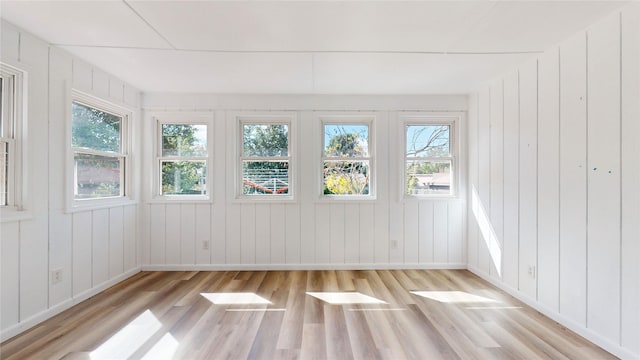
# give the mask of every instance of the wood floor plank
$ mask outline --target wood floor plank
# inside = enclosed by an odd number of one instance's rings
[[[156,351],[166,341],[165,355],[178,359],[472,359],[614,359],[615,357],[474,275],[464,270],[324,270],[320,271],[294,271],[142,272],[13,338],[0,344],[0,359],[88,359],[98,350],[108,352],[107,342],[114,348],[125,349],[136,359]],[[306,292],[359,293],[379,299],[385,303],[329,303]],[[221,303],[215,296],[220,293],[247,293],[266,299],[269,303],[247,303],[238,299]],[[145,314],[154,325],[148,331],[127,333],[127,327]],[[113,346],[113,338],[123,343]],[[414,294],[410,291],[426,292]]]

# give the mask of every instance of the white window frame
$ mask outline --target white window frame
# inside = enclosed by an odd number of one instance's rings
[[[24,139],[26,124],[26,106],[27,94],[26,90],[27,74],[23,71],[0,62],[0,73],[3,79],[2,84],[2,94],[3,100],[2,113],[2,133],[0,133],[0,141],[7,143],[7,192],[6,205],[0,205],[0,218],[4,221],[10,221],[17,217],[26,216],[25,210],[26,194],[25,176],[23,167],[26,141]]]
[[[459,194],[460,175],[459,162],[458,134],[461,116],[448,114],[401,114],[401,134],[402,138],[400,142],[402,147],[400,153],[402,157],[401,162],[401,183],[401,198],[408,199],[420,199],[457,198]],[[429,161],[451,161],[451,175],[450,183],[451,189],[449,194],[406,194],[406,162],[410,160]],[[433,157],[406,157],[407,139],[407,130],[408,126],[419,126],[421,125],[432,125],[430,126],[444,125],[449,126],[449,140],[450,152],[449,156]]]
[[[214,128],[213,113],[191,112],[182,112],[178,113],[171,113],[155,114],[152,118],[155,124],[154,141],[154,171],[153,182],[154,180],[152,202],[156,202],[209,203],[213,202],[213,174],[214,170],[213,165],[213,155],[214,141],[213,134]],[[205,186],[206,194],[181,195],[162,194],[162,162],[167,160],[198,161],[204,161],[206,168]],[[162,124],[189,125],[207,125],[207,156],[203,157],[191,156],[162,156]]]
[[[134,110],[129,108],[77,90],[72,89],[68,109],[67,150],[68,148],[67,169],[67,212],[71,212],[92,209],[106,208],[134,203],[133,196],[133,171],[131,157],[131,135]],[[73,103],[77,103],[122,117],[120,129],[121,143],[121,149],[119,153],[82,148],[72,147],[72,109]],[[121,170],[125,172],[121,177],[121,196],[80,199],[75,199],[76,177],[76,167],[74,158],[75,152],[87,154],[118,158],[122,158],[124,165]]]
[[[320,157],[318,177],[319,184],[318,189],[320,199],[326,201],[367,201],[376,200],[377,196],[376,185],[376,140],[375,125],[377,116],[374,114],[359,114],[341,114],[319,115],[320,137]],[[324,185],[323,173],[325,161],[343,161],[347,159],[354,159],[354,161],[369,161],[369,194],[363,195],[350,195],[324,194]],[[345,126],[352,125],[367,125],[369,129],[368,134],[368,157],[343,158],[337,157],[327,157],[324,153],[325,125],[341,125]]]
[[[292,113],[273,113],[269,112],[261,113],[258,112],[254,113],[243,113],[235,115],[236,135],[236,168],[234,180],[234,184],[236,200],[248,202],[294,202],[297,196],[296,175],[297,174],[296,153],[296,116]],[[243,194],[243,184],[242,165],[244,160],[267,161],[271,160],[288,161],[289,167],[288,175],[289,179],[289,186],[287,194]],[[245,124],[252,125],[288,125],[288,156],[266,157],[245,157],[243,154],[244,150],[243,127]]]

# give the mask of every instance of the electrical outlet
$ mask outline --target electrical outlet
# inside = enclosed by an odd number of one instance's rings
[[[54,284],[60,283],[62,280],[62,269],[51,270],[51,283]]]
[[[394,249],[398,249],[399,243],[398,245],[398,240],[391,240],[391,248]]]
[[[535,279],[536,275],[536,266],[534,265],[530,265],[528,268],[528,273],[531,277]]]
[[[202,244],[202,249],[204,250],[208,250],[209,248],[209,241],[203,241]]]

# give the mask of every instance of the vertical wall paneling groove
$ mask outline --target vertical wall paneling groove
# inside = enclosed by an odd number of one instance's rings
[[[124,271],[124,217],[124,211],[123,207],[117,207],[109,209],[109,232],[108,230],[109,238],[108,244],[109,252],[109,265],[108,278],[111,279],[123,273]]]
[[[73,249],[73,262],[72,266],[73,272],[73,295],[79,295],[89,290],[92,286],[93,271],[92,264],[92,237],[87,235],[93,233],[92,228],[92,216],[91,212],[81,212],[73,215],[72,227]]]
[[[256,237],[255,218],[256,214],[255,209],[256,205],[252,204],[242,204],[240,211],[240,221],[241,263],[246,264],[256,264]]]
[[[390,134],[389,125],[389,112],[383,112],[377,118],[377,131],[378,137],[377,148],[377,182],[378,200],[375,202],[373,211],[374,221],[374,262],[377,263],[389,263],[390,246],[389,219],[389,213],[390,191],[389,181],[390,167],[391,160],[389,156],[389,145],[387,136],[381,136],[381,134]]]
[[[491,214],[490,203],[490,116],[491,112],[490,105],[491,98],[489,88],[483,88],[479,93],[478,130],[478,187],[477,192],[478,206],[483,210],[489,219]],[[480,232],[478,238],[478,269],[488,276],[491,272],[492,262],[488,249],[487,242],[491,240],[486,238],[484,233]]]
[[[296,204],[285,204],[285,214],[284,218],[285,226],[285,261],[282,263],[291,264],[301,263],[301,222],[300,205]]]
[[[468,198],[472,199],[477,191],[478,185],[477,177],[478,171],[478,108],[479,102],[477,93],[473,93],[469,98],[468,129],[467,137],[468,141],[468,149],[467,153],[468,157]],[[470,268],[478,268],[478,250],[479,246],[478,227],[477,220],[474,214],[472,201],[468,201],[468,207],[467,211],[468,215],[467,240],[468,251],[467,256],[467,263]]]
[[[345,218],[347,212],[343,203],[342,203],[328,205],[330,206],[330,219],[328,223],[320,223],[320,226],[324,226],[328,225],[331,233],[330,238],[330,243],[331,253],[330,257],[332,263],[344,263],[346,254],[353,254],[353,245],[354,239],[348,239],[345,232],[346,225],[348,222]],[[351,245],[350,249],[347,248],[347,244]],[[317,239],[317,241],[322,241],[322,239]]]
[[[434,203],[433,220],[434,255],[434,263],[439,264],[447,263],[448,259],[448,248],[449,236],[447,222],[449,202],[439,201]]]
[[[196,210],[196,205],[192,204],[182,204],[180,210],[180,242],[181,246],[180,253],[180,264],[196,264],[196,246],[202,246],[202,244],[196,245],[196,234],[195,221],[197,217]]]
[[[272,204],[270,211],[270,234],[269,232],[270,239],[269,248],[265,250],[270,253],[270,263],[275,264],[286,264],[286,234],[287,230],[286,215],[286,205],[282,204]]]
[[[430,262],[434,262],[434,235],[433,231],[434,227],[434,202],[420,202],[418,210],[420,220],[418,225],[419,227],[418,231],[419,237],[419,261],[427,263]]]
[[[374,263],[374,229],[375,225],[374,218],[374,205],[370,204],[361,204],[359,208],[359,219],[355,222],[355,226],[359,226],[358,233],[359,231],[359,247],[358,251],[359,257],[359,262],[362,263],[370,264]]]
[[[519,175],[520,183],[519,222],[520,226],[519,235],[520,242],[519,249],[519,289],[531,298],[536,299],[536,275],[535,270],[537,255],[537,140],[537,61],[532,61],[522,66],[520,70],[520,156],[519,165],[520,171]]]
[[[91,256],[93,273],[92,271],[92,286],[94,287],[101,284],[109,279],[109,209],[101,209],[92,211],[92,251]]]
[[[165,211],[165,205],[154,205],[150,207],[150,257],[150,262],[156,264],[166,264],[165,254],[166,246],[165,238],[166,234],[165,228],[166,224]]]
[[[165,207],[165,224],[164,228],[165,232],[165,264],[180,264],[181,258],[181,243],[184,239],[181,239],[181,229],[184,224],[181,221],[181,204],[167,204]]]
[[[560,267],[559,271],[560,289],[559,313],[586,327],[586,192],[587,151],[586,116],[586,34],[579,34],[561,45],[560,52],[560,207]]]
[[[419,202],[415,201],[410,201],[405,203],[404,210],[404,261],[408,263],[418,263],[419,260],[420,248],[422,244],[419,243],[419,221],[421,220],[419,217]]]
[[[124,251],[123,260],[124,272],[131,271],[137,267],[138,241],[139,238],[138,233],[138,226],[139,220],[137,216],[137,205],[131,205],[124,208],[124,246],[123,253]]]
[[[474,267],[469,255],[469,268],[621,358],[640,358],[640,264],[640,222],[640,141],[640,4],[634,3],[611,15],[518,68],[517,72],[502,76],[504,87],[504,272],[502,280],[493,278],[482,264],[482,253],[488,251],[478,236],[479,264]],[[470,115],[469,147],[473,150],[475,138],[479,140],[478,178],[480,197],[485,196],[487,175],[482,173],[482,166],[492,166],[497,156],[482,150],[487,131],[491,132],[491,151],[497,147],[495,121],[486,122],[486,108],[496,109],[493,84],[489,94],[485,86],[471,96],[471,103],[477,98],[479,112]],[[469,163],[469,183],[474,184],[476,168]],[[473,246],[471,231],[474,221],[469,212],[469,248]],[[494,200],[488,213],[496,211]],[[498,226],[496,219],[490,216],[492,225]]]
[[[208,204],[197,204],[195,207],[195,220],[194,224],[195,228],[195,264],[209,264],[213,262],[212,260],[211,253],[213,246],[212,242],[211,225],[213,223],[211,220],[211,206]],[[217,228],[216,231],[220,231]],[[224,252],[222,252],[223,256]]]
[[[404,222],[406,210],[403,203],[401,188],[401,181],[399,177],[389,175],[387,179],[388,181],[388,186],[386,190],[386,196],[388,196],[388,218],[384,221],[388,224],[388,233],[389,241],[388,246],[390,263],[402,263],[406,262],[405,257],[406,238]],[[404,154],[400,144],[402,140],[404,129],[396,125],[402,123],[398,113],[390,113],[387,125],[387,129],[388,167],[389,173],[394,172],[400,173],[403,169],[402,159]],[[396,163],[396,167],[391,165]]]
[[[503,235],[504,231],[503,218],[503,210],[504,182],[503,178],[504,168],[503,166],[504,158],[503,122],[504,104],[503,81],[501,79],[491,84],[490,99],[490,179],[490,198],[489,207],[491,210],[491,223],[497,238],[499,252],[502,254],[503,250]],[[492,276],[497,277],[501,277],[503,267],[503,263],[501,260],[499,264],[493,264],[491,271]]]
[[[315,226],[315,259],[316,263],[331,263],[331,252],[333,248],[331,240],[331,227],[326,225],[331,224],[331,205],[327,204],[320,204],[315,207],[315,213],[316,217]]]
[[[360,204],[344,204],[344,211],[344,246],[339,250],[344,252],[344,263],[360,263],[360,257]],[[335,250],[332,245],[332,251],[335,252]]]
[[[587,268],[588,280],[587,297],[588,301],[587,326],[595,331],[603,334],[612,341],[619,342],[620,330],[620,204],[620,44],[620,16],[611,16],[588,31],[587,75],[588,79],[588,169],[588,247]]]
[[[226,263],[232,263],[236,264],[245,263],[241,251],[241,224],[240,220],[241,214],[241,205],[233,204],[226,209],[226,235],[223,240],[226,240],[226,255],[225,259]],[[217,215],[215,211],[213,216]],[[219,210],[223,212],[223,209]]]
[[[271,231],[271,214],[273,210],[270,204],[257,204],[255,207],[255,258],[256,264],[267,264],[271,263],[271,239],[270,235]]]
[[[314,205],[314,201],[316,197],[316,185],[319,189],[319,183],[314,177],[320,156],[320,136],[299,142],[298,154],[299,156],[298,166],[300,166],[299,175],[299,184],[307,184],[300,187],[300,241],[299,246],[301,263],[314,263],[316,259],[315,243],[316,235],[316,223],[314,220],[316,217],[316,209]],[[315,134],[319,129],[319,125],[315,123],[315,115],[309,111],[301,111],[299,118],[298,135],[300,139],[305,134]]]
[[[640,303],[640,257],[640,190],[640,140],[640,100],[640,34],[640,4],[636,4],[627,11],[622,13],[621,24],[621,145],[621,252],[621,345],[632,350],[635,354],[640,354],[640,307],[636,304]]]
[[[519,79],[518,72],[513,72],[505,76],[503,85],[504,91],[504,121],[503,126],[504,148],[504,157],[503,161],[504,171],[504,219],[503,242],[503,281],[512,289],[518,289],[518,281],[519,227],[519,104]]]
[[[537,211],[538,221],[538,296],[540,302],[554,311],[558,311],[559,291],[559,279],[558,275],[559,267],[559,101],[560,97],[559,76],[559,48],[544,53],[539,59],[538,138],[538,207]]]

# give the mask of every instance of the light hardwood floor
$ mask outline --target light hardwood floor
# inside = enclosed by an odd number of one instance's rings
[[[159,358],[169,356],[180,359],[378,359],[609,359],[613,356],[465,270],[371,270],[367,271],[239,271],[217,272],[142,272],[125,281],[0,345],[0,359],[76,359],[104,357],[111,358]],[[385,303],[330,304],[306,292],[361,293]],[[254,293],[271,304],[215,304],[203,294]],[[217,302],[216,295],[206,295]]]

